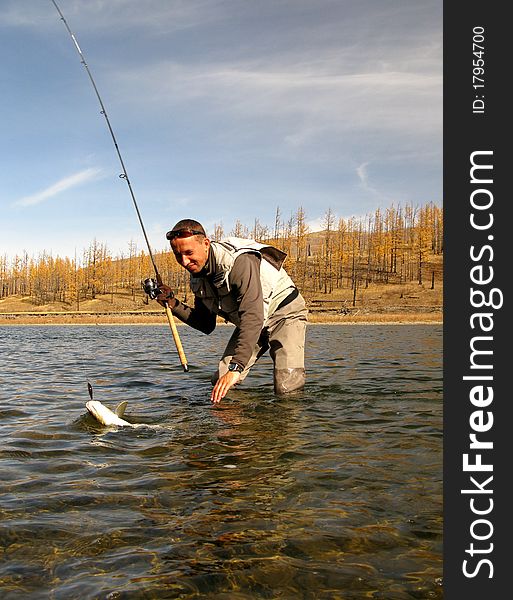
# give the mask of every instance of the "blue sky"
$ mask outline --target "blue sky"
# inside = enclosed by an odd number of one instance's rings
[[[442,203],[442,0],[57,0],[82,49],[109,115],[153,249],[166,248],[165,232],[181,218],[197,218],[210,232],[220,222],[228,234],[237,219],[249,226],[256,220],[273,227],[277,206],[286,221],[301,205],[312,228],[318,228],[328,208],[338,217],[360,216],[391,205]],[[94,91],[70,38],[50,0],[3,0],[0,5],[1,115],[0,254],[11,256],[27,251],[33,257],[44,251],[63,256],[78,254],[96,238],[116,254],[127,251],[130,240],[143,250],[144,242],[126,184],[119,178],[120,166]]]

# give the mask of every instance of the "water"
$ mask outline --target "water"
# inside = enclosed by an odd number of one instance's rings
[[[273,396],[270,359],[264,357],[240,389],[233,390],[218,408],[210,405],[210,374],[232,329],[223,326],[207,337],[182,326],[179,330],[191,369],[183,374],[168,328],[157,326],[20,326],[0,327],[0,594],[3,599],[171,598],[190,599],[376,599],[391,600],[441,598],[442,492],[442,326],[368,326],[311,325],[307,337],[308,384],[302,393],[282,401]],[[104,429],[86,413],[86,375],[93,384],[95,398],[111,407],[128,399],[127,420],[148,423],[148,428]]]

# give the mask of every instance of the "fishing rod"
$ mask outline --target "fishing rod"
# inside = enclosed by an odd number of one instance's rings
[[[103,102],[99,93],[97,86],[77,40],[55,0],[51,0],[72,40],[79,55],[82,63],[88,75],[101,108],[101,113],[104,117],[114,145],[123,172],[118,176],[126,181],[133,204],[139,221],[155,273],[157,287],[163,284],[162,279],[158,270],[144,225],[130,180],[112,127]],[[183,369],[187,372],[188,366],[184,351],[178,333],[172,312],[167,302],[165,305],[166,314]]]

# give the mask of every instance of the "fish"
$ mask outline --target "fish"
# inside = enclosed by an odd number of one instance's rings
[[[122,418],[126,409],[127,401],[121,402],[116,408],[114,412],[97,400],[91,400],[86,403],[86,407],[90,414],[98,421],[105,426],[135,427],[138,425],[130,423]]]

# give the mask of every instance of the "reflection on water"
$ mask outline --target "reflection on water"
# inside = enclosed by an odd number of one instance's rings
[[[224,326],[207,337],[180,327],[191,372],[183,373],[167,327],[80,326],[64,327],[0,327],[0,588],[2,598],[185,598],[229,599],[286,598],[359,600],[368,598],[388,600],[441,598],[442,490],[442,413],[441,326],[359,326],[313,325],[309,327],[307,351],[308,381],[305,391],[284,400],[273,396],[270,359],[264,358],[240,389],[233,390],[218,408],[210,404],[210,373],[232,329]],[[87,376],[94,386],[95,398],[111,407],[128,399],[127,420],[149,425],[141,428],[108,429],[98,425],[85,411]]]

